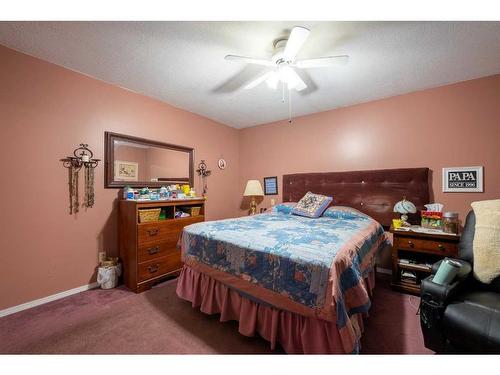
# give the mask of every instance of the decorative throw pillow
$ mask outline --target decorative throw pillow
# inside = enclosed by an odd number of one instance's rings
[[[311,192],[307,192],[303,198],[299,201],[292,211],[292,214],[313,218],[316,218],[320,216],[328,206],[333,199],[332,197],[328,197],[323,195],[315,194]]]
[[[273,207],[273,211],[280,213],[287,214],[291,214],[293,209],[296,205],[298,203],[294,202],[286,202],[277,205]]]
[[[475,278],[484,283],[489,284],[496,278],[500,276],[500,199],[495,200],[490,200],[473,202],[471,205],[474,211],[476,218],[475,230],[473,242],[473,257],[474,261],[473,272]]]

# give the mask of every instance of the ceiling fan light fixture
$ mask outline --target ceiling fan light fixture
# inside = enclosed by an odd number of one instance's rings
[[[276,90],[279,82],[279,78],[277,73],[276,72],[272,72],[274,73],[268,77],[266,81],[267,86],[271,89],[272,89]]]
[[[285,66],[280,66],[278,71],[279,79],[282,82],[287,84],[291,84],[295,83],[295,78],[294,73],[291,67],[287,65],[283,65]]]
[[[307,86],[293,68],[287,65],[283,65],[285,66],[280,66],[278,76],[279,74],[279,80],[285,84],[286,84],[289,89],[295,89],[298,91],[305,89]]]
[[[289,70],[287,69],[291,69],[288,66],[284,65],[279,65],[277,74],[280,82],[286,83],[289,75]]]

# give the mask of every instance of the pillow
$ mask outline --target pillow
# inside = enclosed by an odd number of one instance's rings
[[[302,198],[292,210],[292,214],[313,218],[319,217],[326,209],[333,199],[332,197],[328,197],[323,195],[315,194],[311,192],[307,192],[303,198]]]
[[[368,219],[369,216],[353,208],[344,206],[333,206],[335,207],[330,207],[325,210],[322,216],[337,219],[356,219],[361,218]]]
[[[478,201],[471,203],[476,219],[475,230],[473,242],[473,274],[475,278],[485,284],[490,284],[496,278],[500,276],[500,249],[499,245],[500,241],[500,199],[492,200]]]
[[[293,209],[296,205],[298,203],[294,202],[284,202],[273,207],[273,211],[276,212],[286,214],[291,214]]]

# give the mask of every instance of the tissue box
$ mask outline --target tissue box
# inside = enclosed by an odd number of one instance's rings
[[[421,226],[425,228],[434,229],[442,229],[442,217],[443,213],[442,212],[430,211],[421,211]]]

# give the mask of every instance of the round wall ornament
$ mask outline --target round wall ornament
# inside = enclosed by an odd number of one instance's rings
[[[225,159],[222,158],[218,160],[218,165],[219,169],[224,170],[226,168],[227,164],[225,160]]]

